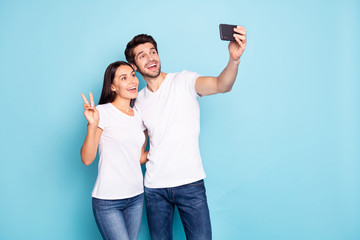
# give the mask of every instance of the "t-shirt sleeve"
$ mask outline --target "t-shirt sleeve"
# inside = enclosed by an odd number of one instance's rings
[[[98,127],[102,129],[104,129],[104,128],[106,124],[106,116],[104,107],[100,105],[96,106],[96,107],[99,113],[99,122]]]
[[[187,71],[183,71],[183,76],[185,79],[187,89],[191,92],[192,95],[196,98],[200,97],[200,96],[196,91],[195,84],[197,79],[200,75],[198,73]]]
[[[139,117],[141,123],[141,127],[142,131],[145,131],[147,129],[146,126],[145,126],[141,116],[141,112],[139,110],[138,103],[137,105],[135,100],[134,109],[137,113]]]

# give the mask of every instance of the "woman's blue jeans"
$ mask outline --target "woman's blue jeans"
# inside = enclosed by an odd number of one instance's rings
[[[144,194],[142,194],[135,196],[131,198],[116,200],[107,200],[92,198],[93,211],[97,225],[104,240],[113,240],[115,239],[120,240],[137,240],[140,228],[143,208],[143,204]]]
[[[188,240],[209,240],[212,238],[210,218],[206,195],[206,192],[203,179],[196,182],[176,187],[168,188],[145,188],[145,199],[148,222],[151,238],[153,240],[173,240],[172,231],[174,208],[177,206],[182,223]]]

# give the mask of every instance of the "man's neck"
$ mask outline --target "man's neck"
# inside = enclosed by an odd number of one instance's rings
[[[148,89],[152,92],[156,92],[158,90],[165,79],[167,74],[163,72],[161,72],[159,76],[155,78],[144,77],[145,82],[146,81]]]

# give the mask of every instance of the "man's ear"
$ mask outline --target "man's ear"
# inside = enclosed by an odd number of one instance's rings
[[[137,68],[135,64],[131,63],[130,65],[132,66],[135,71],[137,71]]]

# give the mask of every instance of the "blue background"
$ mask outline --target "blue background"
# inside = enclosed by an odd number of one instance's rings
[[[219,39],[218,23],[240,24],[247,28],[248,46],[243,56],[237,80],[230,93],[200,98],[201,124],[200,148],[207,177],[206,182],[214,239],[265,239],[269,240],[308,239],[345,240],[360,239],[360,69],[360,1],[354,1],[238,1],[133,1],[4,1],[0,2],[0,109],[1,114],[0,207],[0,239],[101,239],[91,211],[91,191],[97,175],[97,160],[89,168],[81,164],[79,151],[86,134],[86,126],[80,94],[92,91],[97,102],[100,94],[105,69],[110,62],[124,59],[123,51],[127,42],[136,34],[145,33],[153,35],[157,42],[164,72],[188,70],[204,75],[217,76],[228,63],[227,43]],[[174,223],[174,239],[184,239],[184,233],[177,213]],[[144,213],[139,239],[150,239]],[[146,85],[141,77],[141,86]]]

